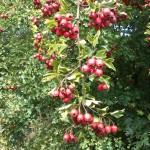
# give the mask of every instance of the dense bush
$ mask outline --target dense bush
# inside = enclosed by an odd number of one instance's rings
[[[150,64],[150,35],[149,2],[140,0],[139,2],[125,0],[119,1],[86,1],[74,0],[48,1],[46,5],[44,0],[35,1],[28,0],[14,1],[7,0],[0,2],[0,56],[0,123],[1,132],[0,137],[0,148],[36,150],[44,149],[48,150],[59,149],[66,150],[64,149],[107,150],[124,150],[128,149],[135,150],[149,150],[150,146],[150,103],[149,96],[150,90],[149,86]],[[90,126],[90,121],[85,125],[73,125],[78,122],[71,120],[70,112],[74,107],[83,113],[89,112],[94,118],[94,122],[102,119],[104,125],[110,125],[114,124],[118,126],[118,133],[110,133],[105,137],[106,133],[96,136]],[[66,96],[54,94],[54,90],[62,90],[61,86],[67,88],[71,84],[75,85],[75,89],[72,91],[73,95]],[[63,137],[66,130],[77,137],[78,141],[76,144],[63,142]],[[68,27],[65,22],[61,22],[62,18],[70,20],[73,27]],[[93,13],[96,12],[104,15],[104,19],[96,19],[100,16]],[[92,59],[102,60],[104,64],[100,61],[99,65]],[[53,8],[47,9],[51,4],[53,2]],[[103,8],[110,8],[111,12],[106,9]]]

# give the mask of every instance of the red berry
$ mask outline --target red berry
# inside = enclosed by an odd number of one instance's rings
[[[112,125],[111,128],[111,132],[116,133],[118,131],[118,127],[116,125]]]
[[[81,69],[82,72],[88,73],[90,71],[90,67],[87,65],[83,65]]]
[[[72,140],[71,139],[70,134],[66,133],[65,133],[63,137],[63,140],[68,143]]]
[[[71,142],[74,144],[78,142],[78,140],[75,136],[70,134]]]
[[[91,125],[91,126],[93,130],[97,130],[98,128],[98,122],[93,122]]]
[[[70,100],[70,98],[67,98],[63,99],[64,104],[65,103],[68,103]]]
[[[75,87],[75,85],[73,84],[69,85],[68,88],[72,91]]]
[[[103,75],[103,70],[99,68],[100,69],[96,69],[94,73],[96,76],[100,76]]]
[[[65,18],[67,21],[71,21],[73,19],[73,15],[71,14],[66,14]]]
[[[72,91],[70,89],[66,89],[65,93],[67,96],[71,95]]]
[[[87,113],[84,115],[84,121],[87,123],[91,124],[93,121],[94,120],[91,114]]]
[[[105,65],[103,61],[99,59],[97,59],[96,62],[96,66],[99,67],[103,67]]]
[[[102,131],[104,128],[104,124],[100,122],[99,122],[97,126],[100,131]]]
[[[60,22],[62,19],[62,15],[58,14],[57,13],[54,17],[54,18],[56,22]]]
[[[88,58],[87,65],[91,66],[95,66],[96,64],[96,59],[93,57],[89,59]]]
[[[105,126],[105,129],[106,133],[110,133],[111,132],[111,128],[108,124],[108,126]]]
[[[77,120],[81,125],[84,121],[84,115],[83,114],[79,114],[77,117]]]
[[[74,109],[73,108],[70,112],[71,117],[73,118],[77,118],[78,114],[79,114],[78,110]]]

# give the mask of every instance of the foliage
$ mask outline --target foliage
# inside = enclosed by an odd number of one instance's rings
[[[11,149],[40,149],[52,150],[55,149],[64,149],[111,150],[124,150],[128,149],[135,150],[148,150],[150,147],[150,133],[149,122],[150,124],[149,81],[150,53],[148,43],[146,39],[149,35],[149,26],[150,20],[148,17],[150,10],[144,4],[142,0],[138,3],[143,7],[142,11],[131,5],[125,5],[122,1],[118,1],[119,9],[119,13],[126,11],[128,19],[124,21],[119,21],[104,29],[97,31],[88,27],[87,24],[89,22],[88,15],[90,11],[95,9],[95,3],[87,1],[90,7],[86,6],[80,13],[80,41],[75,41],[57,36],[51,32],[51,28],[56,25],[53,16],[43,19],[41,11],[35,9],[32,1],[18,0],[13,1],[5,0],[0,3],[0,14],[4,13],[8,14],[8,19],[0,19],[0,28],[4,28],[4,32],[0,32],[0,44],[1,48],[0,53],[0,116],[1,120],[0,149],[6,148]],[[75,128],[73,133],[77,133],[79,142],[76,145],[72,144],[66,144],[62,139],[64,133],[72,121],[69,114],[70,109],[75,107],[78,102],[82,101],[83,95],[85,99],[84,103],[87,110],[91,112],[90,108],[95,110],[102,115],[108,116],[119,126],[119,132],[115,134],[111,134],[105,138],[97,137],[95,135],[89,127],[81,129]],[[92,75],[88,76],[82,73],[78,67],[78,62],[85,64],[87,59],[93,55],[103,60],[107,67],[104,68],[105,75],[103,75],[98,79]],[[75,83],[76,87],[75,92],[75,98],[68,103],[70,104],[65,104],[59,99],[55,99],[49,96],[50,90],[56,88],[64,78],[70,83]],[[56,61],[52,64],[55,70],[47,70],[44,63],[32,57],[38,52],[33,45],[35,35],[40,32],[43,36],[41,44],[45,50],[44,54],[47,59],[54,53],[56,54]],[[61,5],[60,14],[72,13],[76,18],[77,1],[69,0],[62,0]],[[97,91],[97,84],[104,82],[111,88],[107,91]],[[32,15],[39,19],[39,27],[33,24],[31,20]],[[113,3],[104,1],[103,5],[110,8],[115,7]],[[111,52],[111,58],[106,58],[106,52]],[[76,19],[73,24],[79,24]],[[9,88],[17,86],[15,90]],[[96,119],[97,114],[92,113]],[[84,76],[84,86],[82,80]],[[75,71],[71,72],[74,68]]]

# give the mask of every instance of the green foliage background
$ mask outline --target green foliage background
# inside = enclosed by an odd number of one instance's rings
[[[109,136],[105,138],[100,138],[95,136],[90,129],[88,133],[84,129],[79,135],[79,143],[76,145],[68,145],[63,142],[62,137],[69,123],[63,120],[70,117],[67,114],[67,110],[61,112],[56,109],[62,106],[61,102],[51,98],[48,93],[50,89],[56,86],[57,82],[53,81],[49,82],[42,82],[43,76],[48,72],[43,64],[39,61],[34,59],[33,55],[38,52],[33,48],[34,34],[42,29],[49,32],[50,30],[41,20],[41,24],[38,30],[31,25],[30,16],[41,14],[35,10],[31,0],[26,1],[24,0],[2,0],[0,3],[0,13],[7,13],[9,17],[6,19],[0,19],[0,27],[2,27],[6,30],[0,34],[0,108],[0,132],[0,149],[4,148],[22,150],[20,149],[31,150],[53,150],[66,149],[71,150],[75,149],[96,150],[149,150],[150,146],[150,92],[149,84],[150,85],[149,71],[150,63],[150,48],[146,40],[146,37],[150,36],[150,34],[148,30],[150,21],[149,17],[150,11],[149,9],[144,7],[143,12],[133,7],[123,5],[123,8],[126,8],[129,19],[123,22],[119,22],[112,26],[101,31],[97,48],[102,49],[110,50],[112,45],[116,45],[118,48],[112,51],[112,55],[115,60],[114,65],[116,68],[116,72],[109,70],[105,72],[111,77],[110,86],[110,90],[107,92],[98,92],[96,88],[97,84],[93,82],[86,83],[90,87],[89,94],[93,95],[97,101],[99,99],[104,103],[99,107],[102,108],[109,106],[110,112],[112,111],[125,109],[124,117],[113,119],[119,127],[119,131],[117,134]],[[81,33],[81,38],[87,41],[88,50],[92,51],[91,45],[88,41],[88,36],[93,36],[97,33],[94,30],[88,29],[85,24],[85,29],[88,34],[86,38],[84,28]],[[62,61],[64,65],[75,63],[75,59],[77,55],[76,48],[74,48],[74,57],[71,53],[67,58]],[[18,90],[10,90],[6,88],[11,85],[18,85]],[[88,22],[86,14],[80,19],[86,23]],[[72,5],[72,7],[69,11],[75,14],[75,5]],[[47,43],[50,42],[51,31],[46,35],[48,40]],[[66,2],[72,4],[72,0]],[[143,5],[142,1],[139,2]]]

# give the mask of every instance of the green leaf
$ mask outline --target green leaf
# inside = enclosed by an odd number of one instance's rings
[[[141,110],[137,110],[138,115],[143,116],[144,114],[145,113]]]
[[[68,4],[64,1],[66,0],[61,0],[60,3],[61,6],[64,10],[65,11],[67,12],[68,8]]]
[[[93,44],[94,48],[98,43],[98,41],[100,34],[100,30],[98,30],[93,40]]]
[[[86,94],[86,98],[91,100],[95,100],[95,97],[89,94]]]
[[[66,109],[66,111],[59,113],[61,114],[61,118],[60,119],[65,122],[69,122],[69,120],[67,116],[68,115],[68,111]]]
[[[98,40],[100,35],[100,31],[99,29],[94,37],[92,37],[89,35],[88,34],[87,39],[93,46],[94,47],[98,44]]]
[[[101,101],[91,100],[86,100],[85,103],[86,107],[87,105],[88,107],[92,105],[92,104],[99,105],[100,102],[101,104]]]
[[[71,69],[65,67],[59,66],[59,71],[63,73],[65,73],[71,71]]]
[[[106,58],[106,50],[99,50],[96,55],[96,57],[102,59]]]
[[[150,121],[150,115],[149,113],[148,118]]]
[[[89,76],[89,80],[93,82],[93,81],[95,77],[96,76],[92,74],[92,75]]]
[[[48,75],[42,79],[42,83],[43,82],[51,81],[52,79],[57,77],[58,75],[58,73],[48,73],[50,74],[46,74]]]
[[[118,118],[122,117],[125,110],[124,108],[123,110],[119,110],[112,112],[110,112],[110,116],[111,115],[116,118]]]
[[[81,77],[85,76],[84,75],[77,71],[75,72],[70,76],[66,79],[69,80],[73,80],[75,82],[79,82]]]
[[[115,71],[116,71],[116,69],[112,63],[114,60],[113,58],[108,58],[110,59],[105,59],[104,62],[107,67]]]
[[[97,109],[100,114],[105,115],[106,115],[106,113],[109,109],[108,105],[107,107],[101,109],[99,108]]]
[[[92,3],[91,0],[86,0],[88,4],[88,7],[89,5],[92,9],[96,9],[95,8],[93,1]]]
[[[72,104],[67,104],[69,105],[63,105],[62,107],[58,108],[58,111],[64,110],[69,108]]]
[[[49,44],[45,45],[50,47],[49,48],[48,54],[51,55],[55,52],[59,55],[60,55],[62,51],[66,48],[67,48],[67,44]]]
[[[82,51],[82,55],[76,58],[79,60],[82,60],[88,57],[88,52],[83,49]]]
[[[47,24],[49,28],[51,28],[55,26],[56,25],[56,21],[54,19],[52,20],[46,19],[45,24]]]

